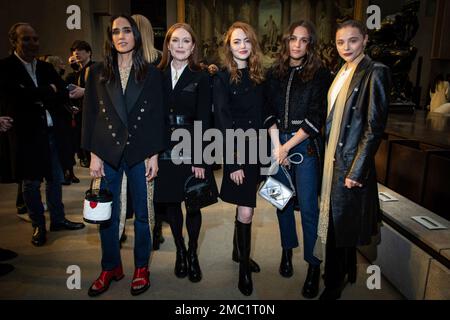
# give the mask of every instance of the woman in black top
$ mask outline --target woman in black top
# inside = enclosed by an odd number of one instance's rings
[[[261,63],[261,51],[254,30],[247,23],[235,22],[229,29],[225,37],[223,47],[225,55],[223,71],[218,72],[214,80],[214,102],[215,114],[218,126],[223,132],[225,141],[225,130],[230,129],[235,130],[237,129],[262,129],[263,121],[262,113],[265,102],[263,88],[263,73]],[[253,288],[251,276],[251,271],[259,271],[258,265],[250,259],[251,222],[256,202],[257,187],[260,180],[260,167],[256,161],[250,162],[249,144],[257,144],[257,134],[245,140],[245,150],[238,150],[236,144],[232,143],[233,149],[224,151],[225,162],[220,196],[223,201],[237,205],[234,242],[238,248],[235,252],[233,260],[240,260],[239,283],[238,288],[245,295],[251,295]],[[232,155],[231,159],[227,159],[227,155]]]
[[[326,110],[326,96],[330,77],[328,72],[322,68],[315,48],[317,41],[314,25],[307,21],[300,21],[291,24],[283,36],[281,50],[277,60],[268,74],[268,83],[270,100],[269,104],[272,108],[272,114],[265,122],[269,129],[274,149],[275,158],[281,164],[287,166],[296,190],[298,204],[301,213],[304,245],[304,259],[309,265],[307,277],[303,287],[302,294],[308,298],[314,298],[318,293],[320,270],[320,260],[314,256],[313,251],[317,236],[317,227],[319,214],[318,205],[318,191],[320,175],[320,131],[322,127]],[[295,201],[291,201],[283,210],[277,210],[283,251],[279,272],[284,278],[293,276],[292,257],[292,249],[298,246],[294,212]],[[282,170],[279,170],[275,178],[289,186],[288,181]],[[286,157],[294,153],[300,153],[301,155],[294,155],[290,164]]]
[[[168,126],[167,138],[170,140],[171,134],[178,129],[184,129],[189,131],[191,139],[191,146],[202,141],[193,141],[194,133],[194,121],[205,130],[209,128],[211,117],[211,98],[209,82],[209,75],[201,70],[197,63],[197,43],[195,33],[189,25],[184,23],[177,23],[168,30],[164,43],[162,59],[158,67],[163,71],[163,86]],[[160,170],[155,181],[154,206],[156,215],[164,215],[169,223],[172,231],[177,249],[174,274],[181,279],[188,275],[190,281],[197,282],[201,280],[202,276],[196,251],[202,218],[200,210],[187,212],[186,223],[189,239],[189,248],[187,252],[182,234],[183,218],[181,203],[184,199],[185,182],[192,175],[201,179],[209,178],[213,184],[215,183],[210,171],[202,161],[197,162],[195,153],[177,155],[177,159],[172,157],[172,149],[179,141],[170,141],[169,147],[160,157],[159,162]],[[176,164],[177,160],[184,159],[182,164]]]
[[[135,214],[134,227],[135,237],[134,256],[135,270],[131,286],[131,294],[136,295],[142,293],[150,287],[148,267],[151,249],[151,241],[148,216],[147,196],[147,182],[155,178],[158,170],[158,153],[165,149],[162,87],[160,71],[146,62],[143,57],[141,35],[133,19],[124,15],[111,18],[105,50],[105,62],[96,64],[91,68],[86,86],[84,103],[82,135],[82,148],[91,152],[90,173],[94,178],[102,178],[103,187],[107,186],[113,196],[111,223],[103,224],[99,227],[102,247],[102,272],[89,289],[89,296],[96,296],[106,291],[112,280],[121,280],[123,275],[119,244],[120,196],[123,173],[127,175],[130,186]]]
[[[154,66],[157,66],[161,60],[162,53],[154,47],[154,34],[152,26],[149,20],[144,15],[136,14],[131,16],[136,23],[142,37],[142,44],[143,54],[146,61]],[[134,209],[133,210],[130,187],[127,181],[126,175],[123,176],[123,185],[121,197],[121,216],[119,228],[119,235],[121,243],[127,240],[127,238],[125,230],[126,220],[133,217]],[[158,250],[160,245],[164,240],[162,233],[162,217],[160,217],[155,215],[154,220],[152,243],[154,250]],[[154,185],[153,182],[148,184],[149,204],[149,216],[153,213],[152,197]]]

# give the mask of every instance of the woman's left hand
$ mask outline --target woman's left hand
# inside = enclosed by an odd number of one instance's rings
[[[345,188],[346,186],[349,190],[350,189],[354,187],[360,187],[364,186],[360,183],[356,181],[352,180],[348,178],[346,178],[345,181]]]
[[[157,154],[149,158],[148,157],[145,161],[146,169],[146,173],[145,175],[147,179],[147,181],[151,181],[152,180],[157,176],[158,168],[158,156]]]
[[[192,173],[194,173],[195,178],[201,179],[205,179],[205,170],[204,168],[196,167],[193,166],[192,169]]]
[[[284,164],[289,152],[289,150],[284,146],[286,145],[280,145],[279,147],[274,149],[274,153],[276,161],[280,164]]]

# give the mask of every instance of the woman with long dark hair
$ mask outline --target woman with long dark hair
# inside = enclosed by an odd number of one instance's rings
[[[326,143],[321,193],[317,251],[326,243],[325,288],[319,299],[339,299],[346,282],[356,282],[356,247],[370,244],[372,237],[377,234],[380,219],[379,204],[375,166],[375,155],[382,138],[388,115],[390,84],[390,69],[383,64],[372,60],[363,53],[368,40],[367,29],[361,21],[349,20],[338,25],[336,35],[336,47],[340,56],[345,62],[336,76],[328,92],[328,116],[326,122]]]
[[[314,256],[313,251],[317,236],[317,227],[319,215],[318,202],[318,189],[320,177],[321,143],[320,137],[326,108],[326,94],[329,85],[330,73],[323,68],[316,50],[317,40],[315,28],[312,23],[304,20],[292,23],[283,35],[280,53],[274,65],[268,73],[268,82],[270,102],[272,109],[272,115],[266,119],[266,126],[270,126],[269,130],[274,148],[274,154],[276,159],[280,164],[288,167],[288,172],[295,187],[299,209],[300,209],[303,234],[304,260],[308,263],[308,271],[301,294],[307,298],[313,298],[318,294],[320,273],[320,260]],[[292,249],[298,247],[298,243],[294,210],[296,203],[292,201],[282,210],[277,210],[281,238],[282,254],[279,272],[284,278],[293,276]],[[282,170],[279,170],[275,178],[289,186],[288,181]],[[285,159],[292,155],[292,163]]]
[[[208,74],[200,69],[197,58],[197,38],[190,25],[183,23],[177,23],[169,28],[164,41],[162,58],[158,67],[163,71],[163,87],[168,126],[167,139],[176,129],[186,129],[190,134],[192,147],[202,141],[192,141],[194,135],[194,124],[201,125],[203,130],[207,130],[210,126],[211,112],[211,98]],[[159,164],[160,169],[158,177],[155,181],[155,192],[154,199],[155,215],[164,216],[170,225],[176,246],[176,258],[174,272],[178,278],[188,277],[191,282],[200,282],[202,274],[197,254],[198,240],[202,221],[201,210],[193,210],[186,212],[186,225],[189,238],[187,250],[183,236],[183,215],[180,203],[184,200],[186,180],[193,175],[200,180],[208,178],[215,187],[214,178],[211,171],[203,161],[195,162],[197,157],[191,149],[189,154],[177,154],[175,159],[171,151],[178,141],[170,141],[169,148],[160,155]],[[198,158],[202,158],[202,151]]]
[[[136,14],[131,16],[135,22],[141,34],[143,52],[145,60],[152,65],[157,66],[161,59],[161,52],[154,47],[154,35],[151,23],[144,15]],[[126,219],[132,218],[134,212],[130,194],[130,188],[125,173],[122,181],[121,204],[121,209],[119,230],[119,234],[121,243],[126,241],[127,237],[125,230]],[[150,182],[148,185],[149,202],[148,200],[149,210],[149,215],[154,217],[153,235],[152,240],[153,250],[159,250],[159,245],[165,241],[162,235],[162,217],[154,215],[153,201],[153,196],[154,182]]]
[[[264,81],[264,74],[261,62],[261,51],[255,32],[251,26],[242,22],[235,22],[228,30],[225,36],[222,49],[224,54],[223,70],[218,72],[214,80],[214,103],[216,122],[217,126],[222,130],[224,138],[226,129],[242,130],[263,128],[263,111],[265,106]],[[238,150],[237,145],[233,142],[233,150],[225,149],[224,156],[228,154],[235,154],[231,162],[225,159],[220,196],[223,201],[236,205],[235,228],[235,233],[233,241],[233,261],[239,261],[239,279],[238,288],[245,295],[251,295],[253,287],[251,272],[259,272],[259,266],[250,258],[251,238],[251,226],[256,200],[257,187],[260,181],[260,167],[258,163],[252,164],[249,159],[250,144],[257,144],[257,136],[245,140],[245,150]]]
[[[146,62],[143,54],[141,35],[133,19],[125,15],[112,17],[107,32],[104,62],[94,65],[89,74],[85,93],[82,135],[82,147],[91,152],[90,175],[95,178],[102,178],[102,188],[108,188],[113,196],[112,214],[110,223],[100,225],[100,232],[102,251],[102,272],[89,289],[89,296],[96,296],[106,291],[112,280],[120,280],[124,276],[121,262],[119,242],[120,196],[122,178],[124,171],[127,176],[130,187],[135,215],[134,229],[135,235],[134,259],[135,269],[131,287],[131,294],[136,295],[143,293],[150,287],[148,266],[151,248],[147,201],[147,182],[155,178],[158,170],[158,153],[165,148],[165,135],[161,77],[157,69]]]

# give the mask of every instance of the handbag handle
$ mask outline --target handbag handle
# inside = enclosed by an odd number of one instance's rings
[[[291,177],[289,173],[283,165],[280,165],[276,162],[274,162],[269,169],[269,173],[273,172],[276,166],[282,167],[281,168],[287,179],[292,189],[294,194],[295,194],[295,188],[292,181]],[[303,162],[304,158],[302,154],[300,153],[294,153],[285,158],[294,164],[299,164]],[[293,161],[291,158],[294,156],[299,156],[302,158],[298,161]],[[274,174],[269,174],[272,175]]]
[[[109,184],[106,178],[105,177],[102,177],[98,178],[93,178],[91,181],[90,185],[90,189],[91,191],[96,190],[100,190],[100,187],[102,179],[104,180],[107,186],[106,187],[107,190],[109,190]]]
[[[194,178],[196,179],[198,179],[194,177],[196,176],[195,175],[191,175],[186,179],[184,187],[184,190],[186,190],[189,184]],[[204,180],[209,183],[208,178],[205,172],[205,179],[202,179],[198,178],[200,180]]]

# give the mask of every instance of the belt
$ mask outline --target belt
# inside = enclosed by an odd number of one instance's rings
[[[194,119],[191,117],[183,115],[176,115],[170,114],[169,117],[169,125],[177,125],[181,126],[186,125],[193,125]]]
[[[171,160],[175,159],[172,156],[172,149],[168,149],[170,150],[165,150],[165,151],[159,154],[159,160]],[[177,157],[176,155],[176,159],[190,159],[192,158],[188,155],[183,155],[183,154],[181,151],[180,153]]]

